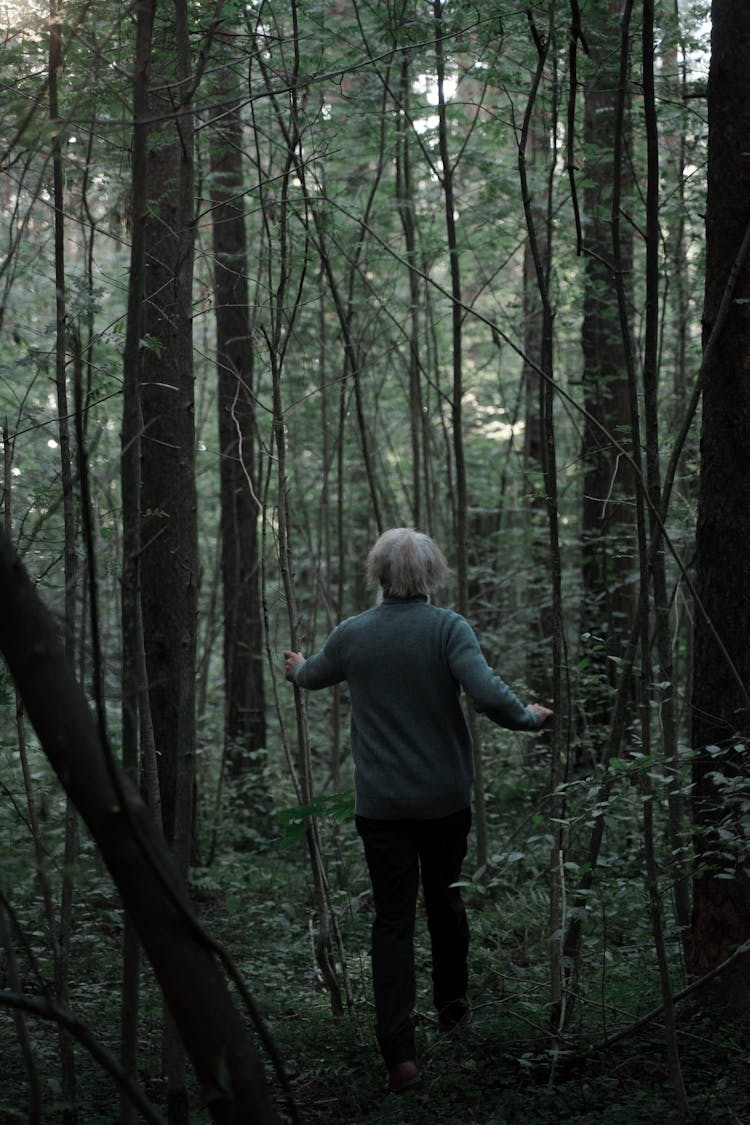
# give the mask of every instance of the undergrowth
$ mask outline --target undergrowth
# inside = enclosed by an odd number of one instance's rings
[[[305,847],[274,814],[227,817],[211,863],[191,871],[191,894],[207,930],[229,951],[243,975],[283,1062],[299,1119],[308,1125],[630,1125],[641,1122],[678,1123],[659,1017],[605,1046],[607,1041],[659,1006],[659,986],[634,848],[614,844],[588,902],[582,958],[563,1034],[553,1035],[549,964],[546,863],[550,841],[527,793],[507,787],[497,808],[490,801],[491,861],[483,872],[467,869],[465,891],[472,931],[470,1021],[451,1035],[439,1035],[431,1004],[429,948],[423,914],[419,918],[416,947],[418,972],[417,1039],[424,1081],[421,1089],[399,1097],[388,1093],[374,1037],[369,951],[372,904],[362,852],[351,819],[325,821],[322,826],[331,897],[342,940],[350,1000],[343,1015],[335,1017],[313,954],[317,926]],[[70,988],[72,1012],[117,1056],[122,918],[119,902],[92,844],[85,840],[76,879],[77,901]],[[750,1120],[746,1078],[748,1048],[744,1030],[701,1011],[695,998],[677,1006],[681,1060],[694,1122],[738,1124]],[[6,810],[3,860],[8,897],[43,978],[52,979],[34,877],[13,851],[21,822]],[[1,1121],[27,1121],[27,1079],[11,1012],[0,1007]],[[147,966],[142,975],[140,1083],[157,1104],[164,1104],[160,1061],[161,1001]],[[77,1046],[78,1120],[84,1125],[109,1125],[117,1120],[117,1094],[110,1079]],[[33,1051],[42,1086],[44,1124],[62,1121],[57,1029],[29,1021]],[[281,1085],[268,1058],[266,1071],[282,1122],[292,1119]],[[41,983],[19,952],[26,990],[39,994]],[[670,934],[675,989],[684,984],[677,943]],[[210,1120],[194,1089],[192,1122],[202,1125]]]
[[[234,916],[234,947],[245,951],[242,963],[267,1025],[283,1057],[300,1118],[309,1125],[512,1125],[672,1123],[678,1122],[659,1018],[605,1050],[605,1040],[659,1006],[658,982],[647,928],[640,925],[640,893],[623,896],[621,886],[601,890],[599,917],[592,917],[576,998],[563,1035],[551,1036],[547,950],[545,946],[547,895],[542,879],[468,881],[465,890],[472,932],[471,1019],[454,1034],[440,1035],[431,1003],[429,946],[423,914],[419,916],[416,947],[418,980],[417,1039],[424,1085],[417,1091],[400,1096],[389,1094],[374,1038],[368,951],[371,905],[365,868],[351,824],[332,826],[336,842],[329,852],[340,857],[329,872],[335,909],[345,947],[352,1008],[335,1019],[313,958],[314,919],[302,848],[278,849],[255,868],[251,854],[239,861],[246,883],[242,910]],[[750,1110],[745,1084],[747,1054],[740,1032],[686,1006],[679,1011],[682,1064],[695,1122],[740,1122],[747,1120]]]

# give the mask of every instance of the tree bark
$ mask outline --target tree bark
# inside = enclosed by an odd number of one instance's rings
[[[631,427],[627,358],[629,342],[623,338],[624,325],[618,314],[617,284],[612,241],[613,154],[621,78],[618,69],[620,0],[598,0],[588,10],[587,35],[591,63],[585,87],[583,140],[585,155],[583,246],[586,257],[583,319],[581,337],[584,362],[582,376],[585,417],[581,454],[585,467],[582,510],[582,634],[590,639],[585,649],[590,671],[585,690],[586,710],[583,720],[596,746],[609,726],[617,670],[636,610],[634,577],[638,568],[632,500],[635,485],[631,465],[605,437],[605,430],[624,443]],[[620,228],[618,255],[624,271],[621,281],[629,295],[632,288],[632,233],[628,225]],[[630,128],[628,111],[623,115],[623,147],[629,146]],[[620,194],[627,194],[632,178],[621,169]]]
[[[750,881],[746,869],[747,842],[736,800],[732,800],[723,781],[747,783],[746,751],[750,730],[750,710],[745,686],[750,682],[750,491],[750,381],[747,374],[750,345],[750,268],[743,262],[727,318],[704,369],[703,407],[696,554],[696,588],[704,613],[695,615],[692,714],[695,841],[697,859],[692,922],[693,971],[703,973],[724,960],[750,934]],[[704,311],[704,340],[708,339],[747,221],[747,202],[750,197],[750,81],[750,8],[740,0],[714,0],[712,7],[711,61],[708,88],[708,191],[706,217],[706,281]],[[717,994],[733,1011],[750,1009],[750,958],[744,954],[717,980]],[[731,848],[717,836],[722,823],[734,836]]]
[[[69,327],[67,314],[65,240],[65,196],[59,113],[58,72],[62,65],[63,27],[57,0],[51,0],[50,13],[48,77],[53,179],[56,312],[56,337],[55,360],[64,529],[64,626],[66,654],[71,661],[74,653],[78,568],[76,545],[76,520],[67,383],[67,352],[66,337]],[[58,937],[51,933],[57,1000],[63,1008],[68,1005],[68,970],[72,930],[73,882],[70,872],[77,863],[77,820],[68,807],[65,824],[65,872],[62,881]],[[65,1105],[62,1115],[63,1125],[72,1125],[77,1119],[75,1054],[70,1036],[61,1027],[60,1036],[62,1082]]]
[[[254,449],[255,405],[253,393],[253,355],[247,274],[247,242],[244,207],[242,133],[230,36],[221,36],[218,43],[223,68],[217,87],[219,126],[211,139],[211,184],[213,231],[220,460],[222,576],[224,637],[225,700],[225,752],[228,769],[235,780],[250,782],[245,793],[250,802],[260,795],[249,771],[259,772],[257,752],[266,745],[262,623],[260,609],[258,539],[259,503],[256,494]]]
[[[548,153],[549,122],[535,120],[542,107],[527,108],[529,117],[524,148],[522,177],[534,178],[535,186],[528,188],[528,229],[523,258],[523,310],[524,354],[527,358],[523,366],[524,412],[524,493],[529,498],[526,519],[527,546],[530,562],[526,576],[526,597],[541,603],[534,621],[534,635],[526,659],[526,680],[536,699],[550,699],[552,691],[552,669],[548,658],[553,626],[549,600],[539,588],[539,575],[546,586],[549,542],[544,465],[543,383],[538,370],[549,371],[549,312],[540,284],[538,269],[540,264],[545,281],[549,273],[551,249],[549,213],[550,207],[549,192],[544,182],[548,168],[539,165]]]
[[[455,164],[449,150],[448,123],[445,89],[446,66],[443,45],[445,3],[441,0],[433,0],[433,14],[438,102],[438,143],[440,159],[440,175],[449,259],[451,306],[452,401],[451,408],[453,464],[455,468],[454,533],[456,564],[456,599],[458,612],[468,618],[469,583],[468,572],[468,490],[463,428],[463,299],[460,256],[456,219],[455,180]],[[488,826],[480,725],[476,713],[469,702],[466,706],[473,744],[474,764],[474,822],[476,841],[476,863],[479,868],[486,867],[488,856]]]
[[[146,256],[143,328],[141,403],[143,418],[142,453],[142,585],[141,596],[151,712],[159,765],[162,819],[165,835],[187,864],[190,852],[192,821],[191,803],[195,764],[194,676],[196,638],[197,544],[194,443],[194,383],[192,362],[193,152],[192,118],[187,106],[180,105],[185,59],[170,74],[166,60],[175,60],[175,31],[185,23],[184,0],[177,0],[155,25],[152,59],[158,58],[163,71],[152,79],[150,106],[152,119],[147,158],[149,209],[145,224]],[[178,50],[184,55],[187,49],[187,29],[178,37]]]
[[[17,1037],[24,1063],[28,1086],[27,1112],[29,1125],[37,1125],[41,1120],[41,1091],[38,1071],[30,1035],[22,1012],[15,1012],[14,1017]],[[22,983],[15,955],[15,949],[7,919],[11,915],[3,884],[0,882],[0,942],[6,961],[6,971],[11,988],[21,991]],[[11,541],[13,521],[12,510],[12,456],[13,450],[6,419],[2,431],[4,485],[2,492],[2,520],[7,540]],[[35,821],[36,811],[32,802],[29,806],[29,825],[32,832],[39,870],[40,885],[45,913],[51,919],[51,906],[48,891],[44,882],[44,864],[39,862],[42,851]],[[26,786],[27,768],[23,706],[16,688],[15,695],[16,725],[19,756]]]
[[[120,478],[122,513],[122,567],[120,597],[122,649],[121,672],[121,737],[123,766],[135,785],[140,784],[142,759],[141,732],[151,728],[140,597],[141,569],[141,448],[143,423],[140,396],[140,359],[143,335],[143,297],[145,289],[145,231],[148,206],[147,162],[148,100],[152,32],[156,0],[138,5],[135,55],[133,71],[132,224],[125,344],[123,354],[123,379]],[[141,951],[132,921],[127,917],[124,925],[120,1040],[122,1065],[131,1076],[137,1072]],[[133,1125],[136,1113],[130,1100],[120,1094],[119,1125]],[[154,817],[160,822],[160,799],[157,792],[149,803]]]
[[[649,514],[650,558],[658,665],[656,675],[648,678],[647,691],[660,716],[664,759],[670,779],[667,793],[669,837],[671,847],[670,868],[673,878],[675,909],[685,956],[689,960],[690,900],[689,874],[686,868],[687,842],[684,828],[681,765],[679,754],[672,647],[672,627],[664,542],[659,514],[662,507],[662,495],[659,430],[659,357],[660,287],[659,264],[661,249],[661,234],[659,221],[660,193],[659,143],[654,74],[654,0],[643,0],[643,101],[646,132],[647,169],[646,202],[646,314],[644,335],[643,384],[643,408]],[[669,1016],[669,1005],[665,999],[665,1011]]]
[[[193,119],[189,102],[190,54],[186,0],[173,0],[172,5],[156,6],[151,57],[153,74],[149,92],[150,127],[147,149],[147,185],[149,205],[145,225],[146,248],[143,336],[146,346],[141,348],[142,462],[141,491],[141,603],[150,710],[157,756],[163,830],[184,875],[193,849],[193,800],[195,781],[195,678],[198,574],[194,380],[192,357],[192,297],[194,221],[193,155]],[[163,1045],[170,1118],[174,1125],[187,1121],[187,1094],[184,1077],[184,1055],[167,1018]]]
[[[562,652],[563,648],[561,568],[554,414],[553,310],[550,295],[551,230],[552,224],[550,186],[546,191],[545,232],[540,236],[537,230],[539,214],[533,203],[526,161],[533,113],[545,71],[553,38],[553,25],[550,17],[546,40],[541,37],[530,14],[531,34],[537,48],[537,61],[519,139],[518,167],[527,233],[527,251],[533,265],[539,300],[540,327],[538,345],[539,366],[543,376],[539,381],[538,435],[539,456],[548,525],[549,565],[551,591],[549,621],[552,707],[558,708],[562,695]],[[550,855],[550,934],[560,935],[550,941],[550,979],[554,1027],[561,1031],[566,1021],[565,974],[562,944],[562,930],[564,921],[563,890],[560,875],[564,870],[566,836],[562,821],[562,801],[559,790],[563,769],[562,747],[563,737],[562,722],[558,721],[552,729],[549,788],[552,795],[550,813],[556,825]],[[555,122],[550,121],[549,136],[555,136]]]
[[[411,471],[411,507],[413,524],[417,528],[425,527],[434,532],[429,475],[429,432],[422,388],[421,336],[419,312],[420,294],[420,276],[417,267],[417,207],[412,173],[410,124],[408,120],[410,92],[413,76],[410,57],[405,53],[401,61],[399,88],[399,105],[395,123],[397,132],[395,189],[405,246],[405,255],[409,264],[409,284],[410,310],[408,332],[409,411],[412,460]]]

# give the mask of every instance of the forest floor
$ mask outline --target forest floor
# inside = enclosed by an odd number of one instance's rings
[[[283,1060],[300,1121],[309,1125],[622,1125],[682,1122],[668,1066],[663,1028],[658,1018],[604,1049],[603,1042],[660,1006],[650,935],[642,930],[626,933],[627,911],[610,913],[611,936],[619,945],[604,950],[595,940],[565,1036],[555,1044],[549,1033],[549,959],[538,935],[544,932],[547,892],[540,877],[523,886],[466,886],[471,928],[471,1019],[455,1033],[440,1035],[431,1003],[429,946],[423,914],[419,916],[416,942],[418,979],[417,1036],[423,1083],[419,1089],[399,1096],[389,1093],[374,1037],[368,949],[372,913],[367,876],[356,836],[347,824],[334,830],[340,863],[330,873],[333,900],[349,977],[350,1005],[343,1016],[333,1017],[330,999],[314,960],[315,923],[304,848],[280,849],[256,867],[251,853],[242,861],[246,888],[240,902],[221,904],[224,929],[233,918],[230,946],[244,951],[239,961]],[[681,1065],[694,1122],[750,1122],[750,1090],[747,1086],[749,1051],[738,1029],[723,1025],[686,1004],[678,1010]],[[204,904],[212,915],[218,904],[209,890]],[[289,1118],[280,1092],[276,1096],[285,1121]]]
[[[374,1037],[368,948],[372,906],[361,847],[351,823],[324,825],[331,897],[340,934],[349,994],[343,1015],[335,1016],[314,955],[317,926],[305,844],[269,840],[268,823],[259,836],[221,842],[212,865],[193,869],[190,891],[205,927],[229,952],[242,974],[283,1063],[298,1120],[305,1125],[621,1125],[681,1122],[659,1018],[625,1034],[607,1049],[602,1044],[660,1005],[653,951],[639,891],[616,886],[586,938],[575,1003],[562,1038],[555,1043],[550,1033],[549,955],[542,937],[547,927],[548,894],[541,868],[521,870],[511,878],[467,882],[465,892],[471,924],[471,1019],[453,1034],[439,1035],[430,997],[429,947],[422,913],[417,928],[417,1038],[424,1084],[401,1097],[389,1093]],[[72,962],[71,1007],[75,1015],[117,1056],[122,918],[107,876],[89,843],[81,860],[80,908]],[[677,1010],[682,1068],[693,1122],[750,1123],[750,1093],[747,1082],[749,1048],[741,1030],[684,1003]],[[28,1121],[26,1077],[11,1014],[0,1007],[0,1121]],[[160,1070],[161,1001],[145,967],[142,1000],[141,1083],[157,1104],[163,1104]],[[110,1079],[79,1049],[79,1125],[115,1125],[117,1097]],[[52,1026],[32,1024],[32,1043],[43,1088],[43,1124],[61,1122],[57,1031]],[[269,1057],[258,1042],[281,1121],[294,1120]],[[27,881],[28,915],[17,914],[33,941],[42,940],[32,880]],[[210,1120],[196,1093],[192,1123],[202,1125]]]

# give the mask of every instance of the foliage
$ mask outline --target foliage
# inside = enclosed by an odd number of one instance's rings
[[[388,1095],[373,1035],[368,953],[371,899],[359,842],[350,820],[336,826],[335,908],[344,934],[355,1004],[347,1017],[333,1019],[311,947],[311,905],[303,849],[281,848],[279,835],[250,851],[232,849],[231,836],[252,826],[227,823],[213,866],[192,870],[191,894],[208,929],[231,951],[284,1060],[303,1121],[365,1125],[462,1121],[462,1125],[565,1122],[675,1121],[658,1020],[607,1048],[605,1040],[655,1007],[655,969],[638,893],[625,867],[637,864],[637,847],[602,872],[584,953],[586,984],[580,989],[574,1027],[555,1047],[549,1041],[545,941],[544,839],[524,841],[520,860],[498,849],[489,876],[466,888],[472,930],[471,1021],[461,1032],[439,1036],[430,1000],[428,938],[421,917],[417,935],[418,995],[418,1042],[426,1077],[422,1091],[401,1099]],[[122,919],[107,877],[87,845],[75,880],[78,911],[71,987],[73,1011],[115,1051],[116,1027],[112,1017]],[[744,1063],[747,1047],[740,1032],[728,1026],[719,1032],[694,1000],[683,1002],[678,1020],[691,1103],[697,1120],[728,1123],[742,1120],[746,1098]],[[159,1055],[160,1005],[147,969],[143,973],[143,1015],[139,1065],[142,1084],[158,1100],[161,1086]],[[34,880],[26,880],[22,848],[7,849],[3,864],[19,919],[35,949],[43,954],[44,940],[35,921],[38,910]],[[24,1120],[24,1079],[10,1014],[0,1009],[0,1036],[6,1079],[0,1104],[8,1120]],[[107,1079],[79,1053],[82,1118],[103,1121],[113,1094]],[[45,1085],[45,1122],[58,1120],[59,1104],[55,1095],[57,1041],[49,1028],[33,1025],[31,1030]],[[517,794],[504,793],[505,832],[528,804],[523,797],[523,772],[517,762],[510,770]],[[50,808],[50,825],[60,824],[56,798]],[[630,821],[617,836],[626,853]],[[5,814],[4,839],[12,818]],[[40,986],[29,978],[30,992]]]
[[[283,810],[278,815],[278,820],[284,831],[283,844],[287,846],[297,843],[303,838],[306,827],[312,818],[329,818],[334,821],[343,821],[352,816],[354,809],[354,794],[352,790],[343,793],[325,794],[316,797],[308,804],[303,806],[299,805],[292,808]]]
[[[524,113],[544,140],[527,180],[535,203],[547,200],[566,689],[557,707],[565,731],[563,774],[550,793],[549,749],[482,724],[489,844],[488,862],[467,864],[465,892],[472,906],[474,1016],[463,1036],[436,1036],[428,993],[426,934],[419,932],[419,1009],[426,1089],[402,1102],[384,1095],[372,1037],[368,963],[369,888],[351,820],[346,693],[309,700],[312,796],[298,805],[293,773],[298,765],[292,695],[280,678],[281,650],[290,642],[279,563],[278,423],[272,375],[281,366],[282,427],[289,449],[290,534],[303,644],[314,649],[335,620],[369,605],[361,564],[380,523],[421,523],[444,544],[455,566],[457,509],[449,255],[440,156],[434,6],[303,1],[224,5],[232,52],[217,54],[207,35],[213,9],[193,4],[194,58],[209,65],[196,89],[196,270],[194,292],[200,586],[198,816],[192,891],[211,930],[235,955],[286,1061],[305,1121],[616,1122],[674,1117],[657,1021],[606,1047],[607,1035],[659,1004],[643,875],[644,802],[653,808],[666,936],[675,990],[686,982],[672,909],[676,859],[692,874],[692,852],[668,839],[670,792],[689,797],[690,612],[684,594],[693,543],[697,475],[697,425],[690,426],[666,520],[675,695],[681,716],[678,763],[663,761],[658,710],[626,688],[629,703],[624,743],[608,758],[607,732],[590,719],[597,707],[609,715],[631,667],[623,648],[582,618],[582,318],[585,261],[577,246],[572,184],[581,198],[590,181],[586,164],[601,154],[582,144],[580,89],[596,66],[582,48],[571,72],[569,9],[542,2],[529,13],[501,4],[450,4],[442,11],[448,155],[457,181],[456,244],[464,276],[462,438],[466,457],[470,612],[491,661],[524,697],[540,690],[538,669],[550,663],[550,579],[539,501],[546,501],[541,467],[530,447],[537,412],[526,365],[528,246],[519,174]],[[37,5],[8,5],[0,144],[0,421],[10,474],[3,470],[5,512],[34,579],[56,609],[64,598],[50,141],[59,130],[66,183],[66,367],[71,385],[79,340],[104,667],[103,688],[114,744],[119,740],[120,424],[130,234],[133,23],[127,6],[66,6],[61,122],[49,122],[45,83],[47,12]],[[230,69],[238,89],[245,181],[257,463],[247,467],[261,509],[266,678],[276,689],[267,746],[253,756],[253,773],[227,781],[223,774],[224,670],[217,551],[219,499],[209,133],[217,127],[213,64]],[[31,737],[29,778],[23,777],[12,685],[0,669],[1,890],[9,898],[24,988],[43,993],[52,977],[54,939],[40,923],[37,863],[48,877],[57,909],[63,873],[75,876],[75,924],[72,938],[71,1006],[114,1051],[122,917],[105,872],[89,842],[66,873],[60,793]],[[663,179],[660,210],[659,450],[664,465],[673,451],[699,364],[706,126],[701,95],[705,83],[706,12],[701,4],[660,11],[657,102]],[[694,1000],[679,1007],[679,1038],[695,1118],[740,1120],[744,1098],[740,1067],[744,1043],[720,1032]],[[313,954],[315,916],[306,875],[303,836],[315,817],[353,988],[352,1016],[335,1022]],[[622,208],[635,239],[629,300],[636,369],[643,362],[645,153],[641,121],[641,61],[633,28],[628,82],[634,131],[627,156],[633,181]],[[549,887],[565,904],[564,921],[584,920],[581,953],[570,971],[572,1022],[562,1038],[550,1035]],[[745,860],[737,825],[747,826],[747,777],[717,749],[713,783],[723,811],[713,844],[728,865]],[[140,1079],[158,1101],[162,1097],[160,999],[144,970]],[[24,1112],[24,1074],[9,1012],[0,1009],[0,1050],[7,1076],[0,1109],[19,1118]],[[56,1120],[62,1097],[51,1028],[31,1028],[47,1119]],[[82,587],[77,608],[80,678],[93,678],[87,598],[92,593],[84,549],[75,545]],[[84,1119],[97,1120],[111,1104],[110,1082],[82,1060],[80,1085]],[[549,45],[534,107],[528,106],[530,80]],[[589,840],[604,825],[603,844],[592,866]],[[655,738],[647,753],[641,735],[645,712]],[[582,4],[584,31],[601,5]],[[40,849],[34,854],[33,810],[38,811]]]

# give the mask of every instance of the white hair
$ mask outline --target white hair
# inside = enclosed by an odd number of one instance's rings
[[[396,597],[408,597],[418,595],[427,595],[444,580],[449,570],[443,552],[429,536],[412,528],[401,527],[387,530],[379,538],[372,548],[367,558],[366,571],[368,582],[373,585],[382,587],[384,592]]]

